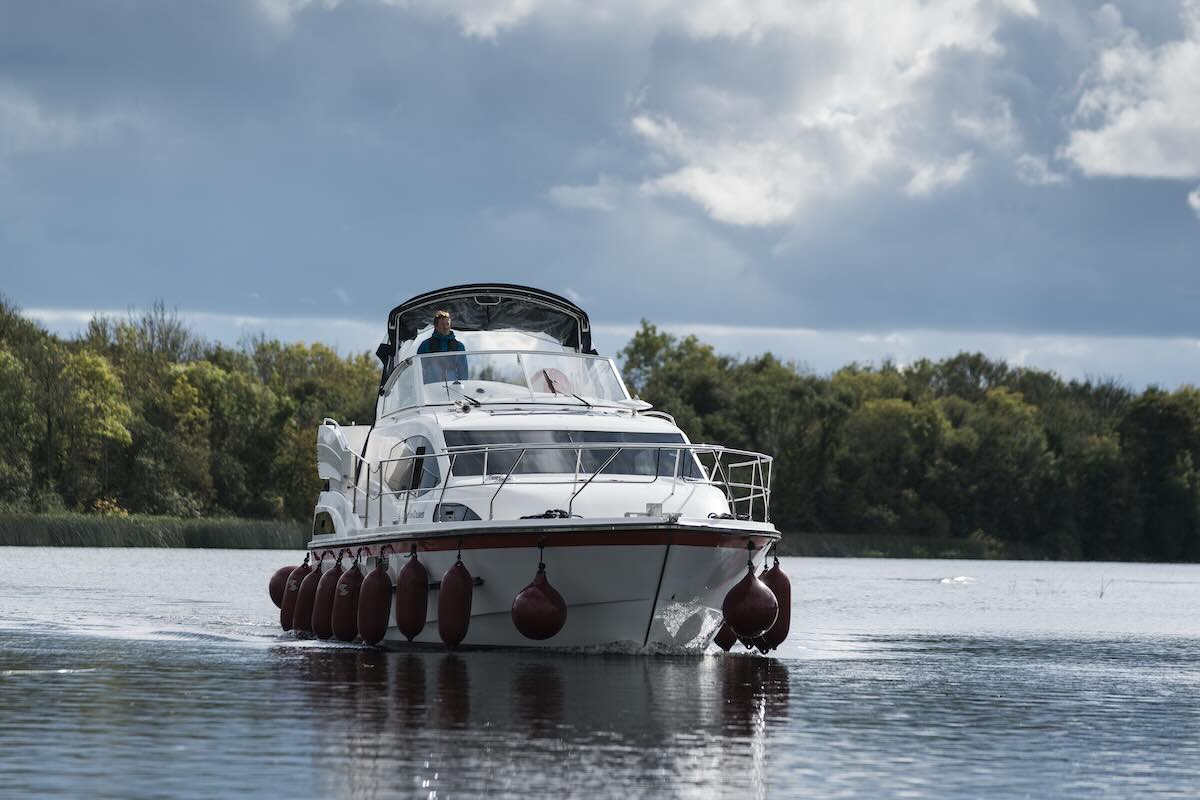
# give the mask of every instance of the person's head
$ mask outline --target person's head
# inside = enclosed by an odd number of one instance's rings
[[[435,313],[434,326],[436,332],[441,335],[448,335],[451,330],[451,320],[450,313],[444,310],[440,310]]]

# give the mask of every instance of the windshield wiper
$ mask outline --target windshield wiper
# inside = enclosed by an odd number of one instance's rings
[[[590,409],[593,405],[574,392],[560,392],[557,388],[547,369],[541,369],[542,372],[553,394],[557,395],[561,393],[570,394]]]
[[[443,384],[448,396],[453,391],[459,395],[463,399],[476,407],[481,407],[481,402],[476,399],[471,397],[461,390],[456,388],[452,390],[448,379],[448,373],[443,365]]]

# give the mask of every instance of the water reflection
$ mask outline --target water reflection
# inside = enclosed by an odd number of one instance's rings
[[[466,660],[456,654],[444,654],[437,660],[437,681],[433,721],[436,726],[445,729],[461,728],[467,725],[470,719],[471,697],[471,679]],[[395,679],[398,684],[401,679],[398,675]]]
[[[764,795],[767,783],[765,754],[768,728],[787,723],[790,693],[789,669],[783,661],[755,656],[661,657],[530,652],[383,652],[317,647],[277,660],[279,691],[300,688],[305,705],[316,714],[311,727],[321,732],[322,758],[347,766],[341,774],[355,777],[327,788],[342,795],[367,796],[401,789],[523,793],[532,789],[518,781],[545,780],[544,791],[562,791],[566,776],[618,770],[678,790],[726,782],[731,774],[752,795]],[[385,778],[374,774],[382,763],[390,764]]]
[[[396,711],[400,726],[404,729],[420,727],[427,718],[428,707],[425,701],[426,693],[426,676],[425,659],[418,655],[406,654],[395,657],[395,676],[391,707]]]
[[[727,657],[721,659],[723,698],[723,731],[730,735],[750,736],[768,721],[786,720],[790,694],[789,672],[783,662],[773,658],[760,658],[747,655],[743,657]]]

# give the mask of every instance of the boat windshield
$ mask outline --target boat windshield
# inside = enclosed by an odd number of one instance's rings
[[[385,403],[384,413],[414,404],[435,405],[459,402],[480,403],[552,403],[581,405],[610,405],[629,398],[611,360],[603,357],[564,353],[515,351],[469,352],[471,351],[419,355],[405,361],[399,366]]]

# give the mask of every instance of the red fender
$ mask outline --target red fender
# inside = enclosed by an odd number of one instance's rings
[[[321,563],[318,559],[315,567],[304,578],[297,594],[293,624],[295,630],[308,633],[312,633],[312,619],[316,592],[323,573]]]
[[[778,615],[779,605],[774,595],[768,587],[755,576],[753,566],[748,564],[747,573],[727,594],[724,599],[722,609],[725,619],[740,639],[751,641],[762,634],[773,625]]]
[[[415,547],[411,555],[397,577],[395,602],[396,608],[396,620],[399,631],[411,642],[423,629],[427,618],[429,586],[429,573],[417,557]]]
[[[790,628],[791,594],[790,581],[782,569],[776,556],[773,567],[762,577],[763,583],[770,589],[777,599],[779,610],[774,624],[761,636],[762,642],[769,650],[775,649],[787,639]]]
[[[290,573],[285,588],[280,608],[280,623],[283,630],[288,631],[292,629],[293,625],[295,607],[301,584],[309,573],[308,555],[306,555],[304,562]]]
[[[293,565],[280,568],[273,574],[269,582],[269,593],[273,602],[278,608],[282,608],[283,598],[289,576],[297,566]]]
[[[727,622],[723,621],[714,641],[722,650],[728,652],[737,640],[736,635]]]
[[[358,601],[358,630],[364,642],[372,645],[382,641],[386,634],[390,620],[392,583],[387,570],[384,565],[385,558],[379,557],[374,569],[366,575],[361,586]]]
[[[551,638],[561,630],[567,618],[567,606],[560,593],[551,585],[546,577],[544,563],[539,563],[538,570],[532,582],[515,596],[511,610],[511,616],[514,624],[518,631],[527,638],[540,641]]]
[[[471,613],[473,586],[473,578],[460,559],[446,572],[441,581],[437,608],[439,637],[450,647],[457,646],[465,639],[469,625]]]
[[[324,573],[321,577],[316,590],[311,622],[313,631],[319,639],[329,639],[333,636],[332,623],[332,614],[337,585],[343,574],[339,554],[332,568]]]
[[[350,569],[345,571],[337,584],[332,610],[331,623],[334,636],[344,642],[352,642],[358,635],[358,613],[360,592],[364,577],[356,558]]]

